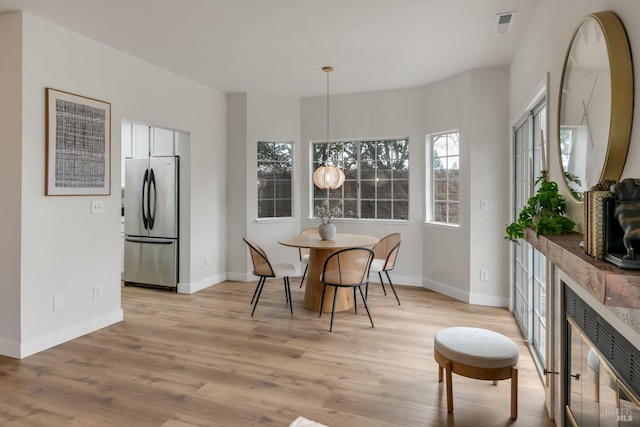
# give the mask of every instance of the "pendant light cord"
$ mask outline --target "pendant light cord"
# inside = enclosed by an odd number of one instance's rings
[[[329,95],[330,91],[329,82],[329,72],[333,71],[333,67],[326,66],[321,69],[326,72],[327,78],[326,87],[327,85],[326,108],[326,136],[327,148],[328,150],[329,136],[330,124],[330,120]],[[327,153],[325,149],[325,155],[324,164],[327,165]]]
[[[326,138],[328,144],[329,142],[329,124],[330,118],[329,114],[330,110],[329,101],[329,74],[330,70],[326,70],[327,81],[326,85],[327,87],[326,108],[327,120],[326,133],[327,137]]]

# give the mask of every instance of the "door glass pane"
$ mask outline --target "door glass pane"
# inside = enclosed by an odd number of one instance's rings
[[[545,366],[546,338],[546,288],[547,284],[546,269],[546,258],[526,242],[522,241],[519,246],[514,247],[513,281],[514,315],[523,334],[532,345],[532,353],[539,369]],[[548,159],[548,146],[544,145],[544,137],[546,126],[546,102],[543,98],[529,113],[521,122],[514,132],[514,193],[513,218],[517,218],[520,212],[534,191],[534,183],[541,174],[547,163],[542,158],[543,152]]]
[[[533,253],[534,276],[533,285],[533,317],[532,321],[533,331],[533,340],[534,350],[537,354],[540,360],[544,360],[545,356],[546,313],[546,257],[534,248]]]

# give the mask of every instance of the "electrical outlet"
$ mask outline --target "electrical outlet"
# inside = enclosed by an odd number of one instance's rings
[[[97,285],[95,286],[93,286],[93,299],[95,300],[102,299],[103,295],[102,285]]]
[[[488,269],[484,268],[480,269],[480,280],[483,281],[487,281],[489,276]]]
[[[210,264],[210,258],[209,256],[205,256],[204,259],[204,266],[209,266]]]

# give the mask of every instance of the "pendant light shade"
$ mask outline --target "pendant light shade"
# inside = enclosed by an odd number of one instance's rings
[[[345,180],[345,176],[342,170],[335,166],[328,163],[326,157],[323,164],[315,170],[312,176],[313,183],[320,189],[325,189],[334,190],[342,186]],[[323,71],[327,73],[327,87],[326,108],[327,112],[326,117],[327,125],[326,129],[327,135],[326,141],[329,142],[329,73],[334,69],[331,67],[323,67]]]
[[[325,189],[334,190],[342,186],[345,180],[345,176],[342,170],[335,166],[324,165],[317,168],[314,172],[312,176],[312,181],[317,187],[321,189]]]

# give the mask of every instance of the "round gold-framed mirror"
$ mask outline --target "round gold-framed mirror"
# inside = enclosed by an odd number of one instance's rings
[[[565,57],[560,88],[558,114],[558,149],[566,187],[573,200],[579,203],[583,202],[583,193],[603,179],[619,180],[626,160],[630,137],[633,111],[633,96],[634,90],[632,62],[628,39],[624,27],[615,13],[606,11],[587,15],[580,23],[575,31]]]

